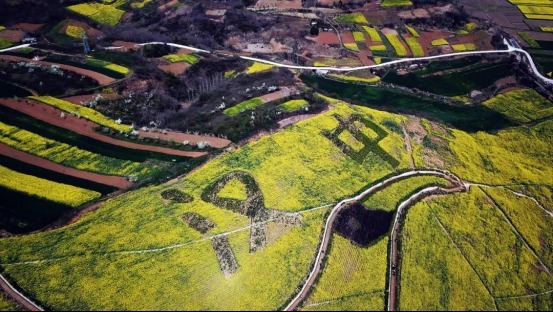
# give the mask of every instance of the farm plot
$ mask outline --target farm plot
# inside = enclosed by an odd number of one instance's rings
[[[333,94],[343,99],[348,99],[360,105],[396,112],[402,112],[410,114],[419,114],[432,119],[441,121],[463,130],[468,131],[472,131],[496,129],[500,129],[513,124],[502,115],[487,108],[479,106],[468,109],[464,107],[446,105],[435,100],[417,97],[413,95],[392,90],[376,86],[370,87],[362,85],[348,83],[335,81],[312,75],[302,75],[301,79],[318,90],[327,94]],[[481,121],[486,119],[486,123]]]
[[[337,234],[333,234],[331,244],[327,251],[326,265],[313,291],[307,298],[301,310],[314,310],[318,305],[322,309],[327,309],[329,304],[337,310],[343,310],[347,308],[351,310],[384,310],[384,298],[383,293],[386,286],[386,275],[388,238],[384,237],[367,248],[354,245],[347,239]],[[375,297],[370,300],[350,300],[356,297]]]
[[[400,283],[401,287],[399,305],[402,310],[490,310],[495,308],[494,299],[489,293],[477,274],[466,261],[463,254],[451,240],[436,217],[429,208],[427,203],[419,203],[409,208],[402,233],[401,250],[403,255],[400,268],[401,279]]]
[[[101,194],[97,192],[84,189],[43,179],[30,175],[19,173],[2,166],[0,166],[0,187],[19,192],[42,199],[58,203],[72,207],[77,207],[84,203],[92,200],[101,196]],[[52,190],[56,190],[56,192],[52,192]]]
[[[109,5],[98,3],[91,2],[93,3],[86,3],[74,5],[66,7],[71,11],[84,16],[98,23],[107,25],[114,26],[118,24],[125,11],[117,8],[113,5]]]
[[[30,98],[38,101],[52,106],[64,111],[70,114],[74,114],[82,117],[98,124],[118,131],[124,132],[128,132],[132,129],[128,125],[124,125],[109,118],[100,113],[93,109],[52,97],[48,96],[43,96],[41,97],[30,97]]]
[[[0,122],[1,143],[22,151],[41,157],[66,166],[86,171],[109,175],[144,177],[157,171],[158,168],[150,166],[145,166],[138,163],[103,156],[43,137],[37,134],[8,125]]]
[[[412,4],[413,3],[409,0],[383,0],[381,4],[381,7],[388,8],[392,7],[405,6],[411,6]]]
[[[391,72],[384,77],[383,81],[421,90],[437,94],[448,96],[455,96],[464,95],[473,90],[480,90],[488,87],[492,85],[498,80],[511,74],[510,66],[508,61],[500,61],[498,62],[484,63],[473,66],[448,73],[437,74],[433,75],[427,75],[425,71],[405,74],[407,75],[399,75],[395,72]]]
[[[406,48],[400,40],[398,36],[399,35],[391,34],[386,34],[385,36],[388,40],[394,49],[397,56],[403,57],[408,55],[408,52]]]
[[[522,90],[508,92],[508,93],[499,95],[483,103],[483,104],[491,109],[499,112],[515,122],[521,123],[525,123],[553,116],[553,104],[535,91],[530,89]]]
[[[321,208],[306,212],[302,211],[337,201],[356,192],[368,183],[393,172],[393,168],[378,155],[369,154],[364,163],[359,163],[346,155],[322,134],[322,130],[331,130],[339,125],[335,113],[346,117],[357,112],[355,108],[336,102],[331,111],[298,123],[279,132],[262,138],[214,160],[180,181],[158,187],[150,187],[131,192],[106,202],[96,213],[84,216],[80,221],[66,228],[19,238],[16,249],[12,238],[0,240],[0,262],[8,275],[16,281],[26,292],[55,309],[76,307],[121,308],[204,309],[214,308],[227,309],[278,309],[286,302],[307,272],[319,237],[325,210]],[[227,279],[223,274],[210,240],[196,241],[208,236],[246,227],[249,222],[246,216],[218,206],[218,202],[208,203],[201,199],[203,191],[222,177],[237,170],[247,172],[256,181],[264,198],[263,206],[283,212],[301,212],[301,226],[294,226],[271,237],[264,249],[251,253],[249,229],[226,235],[239,268]],[[407,168],[409,161],[395,152],[404,144],[402,135],[390,133],[378,145],[402,161],[397,168]],[[195,212],[212,221],[215,226],[203,235],[183,222],[182,217],[186,212]],[[181,203],[163,200],[160,193],[170,188],[181,190],[194,198],[193,202]],[[388,132],[388,128],[382,124],[383,120],[403,118],[386,113],[364,109],[363,114]],[[176,244],[175,248],[144,253],[117,253],[123,251],[162,248]],[[55,261],[21,264],[15,262],[64,257]],[[59,271],[68,266],[74,268],[60,280]],[[60,292],[65,292],[63,298],[56,296]],[[54,239],[58,244],[45,244]],[[37,283],[38,278],[45,282]]]

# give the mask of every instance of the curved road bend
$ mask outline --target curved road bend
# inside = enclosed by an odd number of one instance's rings
[[[286,306],[285,311],[292,311],[297,309],[302,301],[304,300],[307,294],[312,287],[317,277],[322,270],[322,261],[323,259],[330,240],[333,224],[340,210],[348,203],[358,201],[370,194],[394,182],[410,177],[422,175],[432,175],[442,177],[452,182],[453,184],[458,185],[462,184],[459,178],[445,171],[431,170],[415,170],[402,173],[398,175],[389,178],[372,186],[355,197],[343,200],[336,205],[331,211],[326,221],[320,246],[316,256],[315,263],[304,284],[301,290],[291,302]],[[395,228],[399,219],[397,216],[393,226]]]
[[[442,194],[448,194],[458,192],[463,192],[467,190],[466,186],[457,179],[455,187],[447,189],[440,187],[429,187],[422,190],[413,195],[399,205],[398,207],[396,216],[390,237],[390,243],[389,277],[388,300],[388,311],[396,311],[397,289],[398,283],[397,279],[399,270],[398,254],[398,250],[397,246],[400,221],[404,209],[408,207],[424,197],[431,195]]]
[[[31,300],[17,290],[0,274],[0,286],[5,292],[9,296],[15,300],[22,306],[26,309],[30,311],[44,311],[40,306],[36,304]]]

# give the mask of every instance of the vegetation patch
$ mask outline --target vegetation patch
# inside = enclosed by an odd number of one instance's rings
[[[383,0],[381,4],[381,7],[387,8],[388,7],[407,6],[411,6],[412,4],[413,3],[409,0]]]
[[[97,192],[73,186],[50,181],[30,175],[19,173],[2,166],[0,166],[0,186],[6,188],[36,197],[58,203],[74,207],[76,207],[97,198],[101,196],[101,194]],[[51,190],[57,190],[54,192]]]
[[[382,39],[378,31],[378,30],[373,27],[366,26],[362,26],[362,27],[366,32],[369,36],[372,42],[382,42]]]
[[[449,45],[449,44],[446,39],[442,38],[438,39],[436,39],[431,41],[431,45],[435,46],[448,45]]]
[[[257,62],[254,62],[252,65],[248,66],[247,70],[247,74],[253,74],[269,70],[273,68],[274,66],[274,65]]]
[[[447,105],[438,101],[419,97],[389,89],[376,86],[367,86],[336,81],[327,79],[314,75],[302,75],[301,77],[304,82],[328,94],[333,94],[333,97],[339,97],[343,99],[348,99],[361,105],[372,107],[389,111],[409,113],[410,114],[418,114],[443,121],[459,129],[470,131],[497,129],[505,128],[513,123],[502,115],[486,107],[479,106],[473,107],[466,107]],[[488,76],[482,77],[475,74],[472,81],[465,81],[465,83],[474,83],[478,81],[477,79],[487,79],[492,83],[498,80],[493,77]],[[496,66],[490,66],[489,74],[501,75]],[[394,72],[390,72],[383,81],[388,81],[388,78],[392,76]],[[503,73],[509,74],[508,66]],[[431,87],[430,82],[428,82],[424,85]],[[491,68],[496,69],[491,72]],[[452,87],[458,87],[456,84]]]
[[[414,57],[420,57],[424,56],[424,51],[421,45],[415,37],[408,37],[410,38],[405,38],[405,40],[407,44],[411,50]]]
[[[335,222],[335,226],[336,232],[351,241],[361,246],[368,246],[375,240],[388,233],[391,226],[394,215],[394,212],[379,210],[369,210],[362,204],[358,202],[355,202],[340,210]]]
[[[13,45],[12,42],[9,41],[2,38],[0,38],[0,49],[4,49],[9,47]]]
[[[214,222],[207,218],[197,213],[193,212],[186,212],[182,217],[183,221],[191,227],[202,234],[206,233],[215,227],[216,225]]]
[[[220,265],[221,270],[225,276],[225,277],[229,278],[232,274],[236,272],[238,268],[238,264],[236,260],[235,256],[229,243],[227,236],[219,236],[212,239],[212,245],[215,251],[218,260]]]
[[[335,114],[335,118],[339,121],[338,127],[331,131],[325,131],[323,134],[337,146],[347,155],[359,163],[363,163],[368,154],[372,152],[390,164],[394,168],[399,165],[399,161],[390,155],[377,144],[389,134],[386,131],[374,123],[358,114],[354,114],[347,119]],[[355,149],[361,145],[353,143],[353,147],[343,142],[340,136],[344,131],[348,131],[356,141],[364,146],[358,150]],[[356,121],[361,123],[375,132],[378,136],[376,139],[372,140],[363,133],[355,124]]]
[[[300,100],[291,100],[279,105],[282,109],[288,112],[292,112],[309,106],[309,104],[306,100],[302,99],[298,99]]]
[[[156,166],[144,166],[139,163],[109,157],[101,155],[44,137],[29,131],[25,130],[0,122],[0,142],[6,145],[33,155],[41,157],[66,166],[86,171],[109,175],[128,176],[144,177],[160,169]]]
[[[383,52],[387,51],[387,49],[385,45],[374,45],[376,46],[371,46],[369,47],[371,51],[376,52]]]
[[[189,64],[194,64],[198,62],[200,58],[199,56],[192,54],[170,54],[163,57],[165,59],[172,63],[185,62]]]
[[[409,88],[413,88],[437,94],[448,96],[456,96],[468,94],[471,90],[480,90],[488,87],[492,85],[498,80],[507,76],[512,75],[510,64],[507,60],[506,61],[494,62],[478,64],[439,75],[429,75],[427,70],[403,75],[399,75],[393,71],[389,72],[382,80],[386,82],[398,84]]]
[[[407,56],[408,52],[404,46],[401,42],[398,36],[394,34],[386,34],[385,36],[393,47],[397,56],[404,57],[402,56]]]
[[[223,111],[223,113],[227,115],[232,116],[238,115],[238,114],[254,108],[263,104],[264,104],[263,100],[260,98],[253,98],[240,103],[239,103],[232,107],[228,108]]]
[[[434,186],[438,186],[445,187],[449,184],[447,180],[433,176],[417,176],[396,182],[388,186],[384,189],[378,192],[376,192],[363,199],[364,206],[371,210],[374,209],[392,212],[396,210],[399,204],[413,194],[427,187]]]
[[[339,79],[340,80],[353,82],[368,83],[370,84],[379,82],[380,81],[380,77],[379,76],[375,76],[371,78],[367,78],[354,76],[346,75],[333,74],[329,74],[328,76]]]
[[[406,28],[409,32],[414,38],[419,38],[420,36],[418,32],[412,27],[408,26],[406,26]]]
[[[348,14],[346,14],[336,18],[336,21],[340,23],[355,24],[362,24],[367,25],[369,24],[365,17],[362,13],[358,12],[354,13]]]
[[[359,31],[354,31],[353,34],[354,40],[357,42],[365,42],[365,37],[363,33]]]
[[[313,291],[306,299],[301,310],[318,310],[325,311],[329,310],[344,311],[385,311],[385,296],[387,260],[388,237],[383,237],[367,247],[362,247],[334,232],[331,238],[331,244],[326,253],[326,263],[323,271]]]
[[[81,38],[84,31],[85,31],[82,27],[70,25],[67,25],[65,34],[73,38]]]
[[[161,192],[162,199],[163,198],[167,200],[171,200],[180,203],[188,203],[193,201],[194,199],[192,196],[180,190],[176,189],[168,189]]]
[[[93,3],[86,3],[74,5],[67,7],[69,10],[81,15],[85,16],[98,23],[113,26],[117,25],[125,11],[119,9],[114,6],[116,5],[108,5],[97,3],[91,2]]]
[[[218,194],[219,197],[225,198],[229,198],[238,200],[243,201],[247,199],[248,197],[245,185],[237,179],[233,179],[226,183],[226,184],[220,191]]]
[[[71,103],[71,102],[66,101],[49,96],[32,96],[28,98],[30,98],[57,108],[68,113],[76,115],[84,118],[103,126],[119,131],[124,132],[128,132],[131,130],[130,126],[120,124],[113,120],[105,116],[94,109]]]
[[[519,35],[530,47],[535,48],[540,48],[540,47],[539,43],[528,34],[529,33],[523,32],[518,32]]]
[[[358,46],[356,43],[344,43],[344,47],[347,49],[357,52],[359,51],[359,47]]]
[[[34,196],[28,195],[22,192],[0,187],[0,195],[2,199],[0,203],[0,230],[6,231],[13,234],[23,234],[38,230],[50,224],[58,219],[63,215],[74,210],[75,208],[67,205],[61,204]]]
[[[519,123],[525,123],[553,116],[553,104],[531,88],[526,90],[518,90],[499,95],[482,103],[487,107],[504,115],[508,118]]]

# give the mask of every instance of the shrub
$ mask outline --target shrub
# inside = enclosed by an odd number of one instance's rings
[[[168,189],[160,193],[163,199],[170,200],[180,203],[187,203],[192,202],[194,198],[192,196],[177,189]]]

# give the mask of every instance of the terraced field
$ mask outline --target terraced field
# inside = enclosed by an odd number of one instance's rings
[[[204,308],[208,307],[235,308],[245,307],[278,308],[297,286],[307,270],[321,228],[324,209],[305,210],[326,204],[356,191],[370,181],[392,172],[389,164],[375,155],[368,155],[366,161],[361,164],[344,155],[334,143],[321,134],[321,130],[330,130],[339,123],[334,114],[350,115],[356,111],[341,104],[329,112],[243,147],[236,152],[217,159],[181,181],[168,186],[146,188],[109,201],[94,214],[85,216],[83,220],[66,228],[21,238],[22,248],[9,250],[10,239],[0,241],[2,262],[7,274],[18,281],[23,288],[42,302],[51,302],[52,307],[74,307],[74,301],[61,301],[54,299],[57,292],[68,291],[73,298],[78,298],[83,307],[173,307]],[[180,216],[187,212],[197,212],[217,225],[204,235],[212,235],[242,228],[249,223],[243,215],[219,208],[200,199],[202,190],[222,175],[237,170],[245,170],[255,178],[264,195],[264,206],[284,211],[301,211],[301,225],[288,228],[268,227],[267,237],[274,237],[264,249],[250,254],[248,228],[227,236],[239,267],[229,280],[221,274],[218,262],[208,241],[196,241],[204,236],[182,224]],[[389,135],[378,144],[401,160],[400,167],[406,167],[408,163],[403,146],[403,137],[382,126]],[[164,202],[159,193],[168,187],[180,189],[193,196],[194,201],[185,204]],[[116,296],[116,301],[104,299],[127,288],[129,284],[148,292],[162,290],[165,295],[154,300],[149,296],[136,296],[136,289],[129,290],[128,296]],[[97,274],[123,265],[130,274],[120,274],[116,279],[104,280]],[[76,269],[73,273],[64,275],[63,280],[49,278],[70,262]],[[85,295],[89,284],[108,283],[97,296]],[[371,117],[375,122],[398,117],[370,110]],[[158,269],[143,271],[141,264],[146,259],[155,262]],[[175,296],[168,301],[168,295],[185,290],[193,300]],[[18,263],[34,259],[57,259],[62,259],[32,264]],[[60,239],[59,244],[47,248],[42,244],[49,239]],[[44,277],[52,282],[36,287],[32,281]],[[152,248],[152,253],[140,254],[120,252]],[[184,284],[167,283],[167,278],[188,281]],[[175,264],[185,269],[174,271]],[[156,249],[176,245],[173,249]],[[103,238],[108,232],[110,237],[107,241]],[[78,283],[82,288],[68,285]],[[284,161],[292,158],[299,161]],[[349,172],[358,172],[353,177]],[[85,245],[74,242],[83,241]]]

